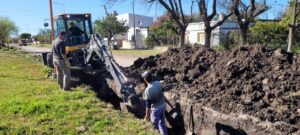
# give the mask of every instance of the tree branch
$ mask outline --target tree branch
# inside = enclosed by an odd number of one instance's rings
[[[252,18],[251,19],[257,18],[256,17],[269,9],[268,6],[264,6],[264,7],[255,13],[254,14]]]
[[[223,18],[223,19],[219,21],[214,25],[210,28],[214,29],[223,24],[233,13],[232,12],[230,13]]]
[[[169,0],[169,2],[173,11],[176,12],[174,5],[172,1],[173,0]],[[160,0],[158,1],[162,1],[164,0]],[[166,2],[165,4],[167,5]]]
[[[179,9],[180,7],[180,12],[182,17],[183,23],[186,23],[185,18],[185,16],[183,12],[181,0],[178,0],[179,6],[180,6]],[[192,17],[192,14],[191,15]]]
[[[210,20],[214,19],[213,18],[216,14],[216,0],[213,0],[213,10],[212,14],[207,18]]]
[[[204,17],[206,20],[207,16],[207,10],[205,6],[205,0],[199,0],[198,3],[198,7],[199,5],[200,12]]]
[[[238,21],[241,21],[242,20],[240,11],[239,10],[240,1],[238,0],[231,0],[233,1],[232,12],[233,13],[234,13],[237,18]]]
[[[255,0],[250,0],[250,13],[249,18],[252,18],[255,12],[256,8],[255,4]]]
[[[193,18],[193,9],[194,1],[192,1],[191,10],[191,17],[188,21],[188,24],[192,22]]]
[[[159,0],[160,3],[166,8],[169,13],[171,13],[171,16],[176,23],[179,27],[184,27],[184,25],[179,21],[180,17],[177,13],[176,15],[176,12],[169,7],[167,3],[164,2],[164,0]],[[170,0],[168,1],[172,3],[170,3],[173,8],[175,6],[171,4],[173,4],[172,0]]]

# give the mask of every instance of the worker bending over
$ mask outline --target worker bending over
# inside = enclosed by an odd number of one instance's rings
[[[152,78],[153,80],[151,73],[147,72],[146,72],[142,74],[142,76],[144,80],[147,84],[148,85],[146,89],[145,90],[144,94],[146,102],[146,114],[145,119],[149,122],[151,117],[151,121],[154,126],[155,129],[159,129],[160,133],[164,135],[168,135],[167,130],[165,122],[165,113],[166,107],[165,98],[163,94],[161,86],[159,81],[153,81]]]

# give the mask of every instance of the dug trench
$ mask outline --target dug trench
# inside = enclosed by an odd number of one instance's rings
[[[286,52],[281,49],[274,50],[263,46],[238,47],[228,52],[218,53],[211,49],[200,46],[195,47],[171,48],[163,54],[149,57],[144,59],[138,59],[132,66],[123,69],[131,80],[135,82],[137,94],[142,98],[142,94],[146,86],[143,82],[140,74],[147,70],[154,74],[157,80],[163,80],[163,89],[168,102],[166,115],[170,134],[203,134],[207,135],[220,134],[243,135],[250,134],[261,135],[270,134],[274,135],[291,134],[300,134],[300,94],[299,90],[300,86],[300,57]],[[78,84],[84,83],[93,87],[98,97],[113,104],[117,110],[120,108],[119,104],[121,100],[114,93],[107,83],[108,73],[88,73],[76,71],[74,75],[78,75],[80,79]]]
[[[114,109],[121,110],[120,104],[123,100],[121,98],[117,96],[113,89],[114,87],[114,82],[110,76],[109,73],[104,70],[99,71],[101,70],[96,71],[90,70],[72,69],[72,76],[71,83],[73,87],[84,85],[90,86],[95,93],[98,98],[108,103],[113,105]],[[175,135],[179,133],[183,134],[184,132],[184,127],[182,124],[180,129],[172,129],[172,125],[168,127],[168,131],[171,135]],[[142,119],[144,118],[143,114],[139,114],[135,115],[138,119]],[[168,120],[171,120],[171,116],[167,115]]]
[[[250,134],[261,135],[270,134],[274,135],[291,134],[300,134],[300,68],[300,56],[285,52],[283,49],[271,49],[263,46],[238,47],[228,52],[218,53],[211,49],[199,46],[193,47],[171,48],[163,54],[142,59],[138,59],[134,64],[125,70],[133,79],[137,85],[136,90],[141,95],[146,86],[139,75],[144,71],[149,71],[154,74],[157,80],[163,80],[165,85],[163,85],[164,93],[169,103],[167,111],[170,119],[168,120],[173,129],[184,129],[183,132],[177,132],[177,134],[189,134],[189,133],[210,135],[211,134],[234,134],[241,135]]]

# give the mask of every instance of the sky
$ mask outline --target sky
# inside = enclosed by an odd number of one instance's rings
[[[7,17],[11,20],[15,22],[19,30],[18,34],[26,32],[33,35],[37,34],[39,30],[45,28],[43,25],[45,22],[49,22],[50,15],[49,8],[49,0],[0,0],[0,17]],[[132,0],[120,0],[116,3],[112,3],[106,2],[110,0],[53,0],[53,9],[54,15],[65,13],[92,13],[92,20],[94,20],[103,17],[105,13],[103,6],[105,4],[109,12],[116,11],[120,14],[127,13],[132,13]],[[149,16],[155,18],[161,15],[165,12],[164,8],[158,4],[152,4],[152,6],[142,1],[145,0],[135,0],[135,13],[137,14]],[[263,18],[267,18],[272,19],[277,17],[278,11],[284,11],[288,0],[267,0],[271,7],[270,11],[260,16]],[[185,12],[190,12],[190,2],[183,2],[186,0],[182,0]],[[198,11],[196,6],[193,11]]]

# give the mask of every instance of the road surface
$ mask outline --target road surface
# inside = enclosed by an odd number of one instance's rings
[[[16,44],[13,44],[9,45],[17,48],[18,48],[24,52],[33,53],[40,53],[47,52],[51,52],[51,49],[49,48],[40,47],[30,46],[20,46]]]
[[[113,56],[116,61],[120,66],[124,67],[128,67],[134,63],[134,61],[141,57],[142,58],[144,58],[148,56],[149,55],[133,54],[113,54]],[[16,44],[11,44],[13,45],[9,45],[12,46],[13,46],[18,48],[25,52],[32,53],[36,53],[51,52],[51,49],[49,48],[40,47],[30,46],[20,46]]]

